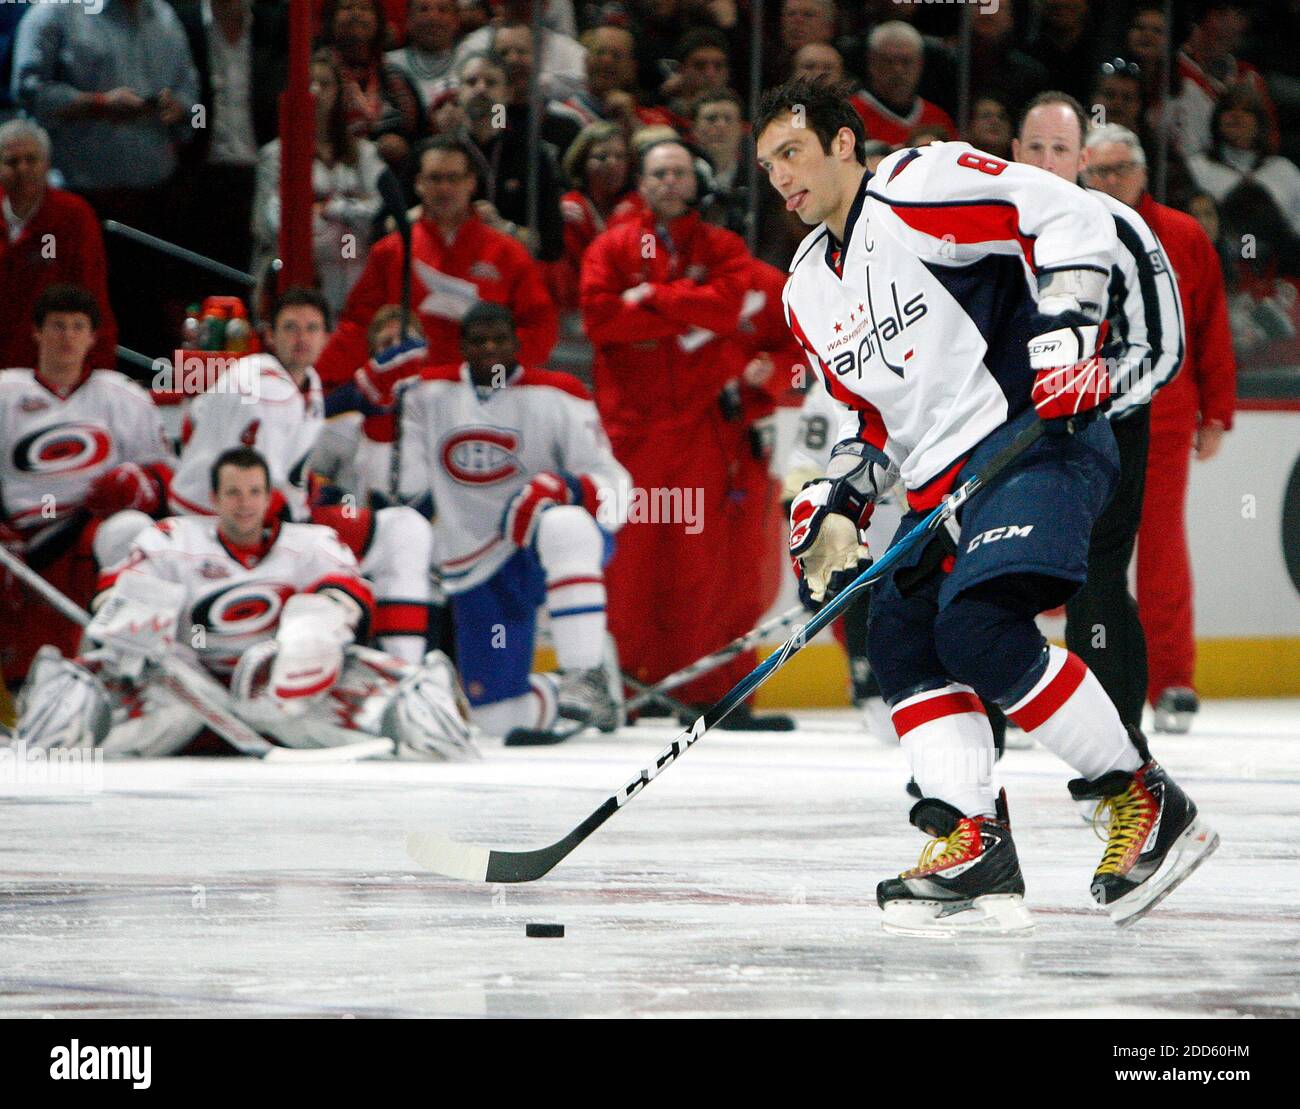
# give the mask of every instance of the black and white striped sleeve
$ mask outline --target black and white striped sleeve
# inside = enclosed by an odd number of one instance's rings
[[[1184,324],[1176,280],[1165,251],[1145,220],[1133,209],[1099,191],[1088,190],[1106,205],[1113,217],[1119,241],[1118,259],[1111,272],[1109,309],[1110,337],[1104,352],[1112,361],[1112,376],[1116,397],[1109,409],[1110,419],[1121,419],[1139,406],[1149,403],[1155,392],[1174,378],[1182,365],[1185,346]]]

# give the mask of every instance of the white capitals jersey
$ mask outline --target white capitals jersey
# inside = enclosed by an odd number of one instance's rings
[[[899,151],[883,160],[874,175],[866,174],[846,223],[844,245],[835,241],[824,224],[808,235],[796,253],[784,293],[787,322],[844,415],[836,440],[861,439],[884,451],[899,467],[910,498],[919,508],[950,479],[965,455],[992,431],[1030,407],[1034,373],[1028,364],[1027,342],[1043,329],[1037,310],[1037,275],[1056,269],[1090,269],[1109,276],[1117,245],[1115,225],[1106,209],[1088,193],[1035,167],[1004,162],[955,141]]]
[[[425,378],[402,391],[398,449],[399,494],[417,506],[422,497],[431,495],[434,512],[435,547],[445,589],[452,594],[466,591],[489,579],[518,550],[503,534],[503,518],[510,501],[538,472],[562,472],[589,480],[597,505],[588,505],[606,532],[614,532],[625,519],[631,479],[615,459],[591,398],[583,386],[568,374],[517,367],[503,387],[478,389],[471,382],[467,365],[426,370]]]
[[[315,370],[309,367],[301,390],[274,356],[264,353],[244,357],[218,378],[212,389],[188,402],[183,425],[181,458],[170,488],[170,507],[175,513],[209,514],[214,511],[210,489],[210,467],[222,452],[241,445],[255,448],[267,460],[273,488],[283,495],[295,520],[308,518],[306,489],[307,461],[325,421],[321,382]]]
[[[99,590],[110,588],[124,574],[139,573],[182,585],[186,591],[177,627],[177,641],[192,648],[207,669],[227,677],[246,648],[275,636],[284,603],[294,594],[329,587],[345,590],[368,612],[372,607],[371,589],[359,575],[355,558],[330,527],[306,524],[277,524],[268,530],[265,542],[256,550],[236,549],[219,533],[216,517],[180,516],[165,519],[137,535],[127,558],[101,575]]]
[[[146,391],[115,370],[92,370],[67,396],[61,397],[43,384],[32,369],[0,370],[0,513],[19,529],[28,530],[79,509],[94,479],[125,461],[145,464],[173,459],[159,412]]]

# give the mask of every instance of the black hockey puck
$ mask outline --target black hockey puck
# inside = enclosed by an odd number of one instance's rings
[[[532,938],[563,938],[565,934],[565,926],[561,924],[539,923],[526,923],[526,936]]]

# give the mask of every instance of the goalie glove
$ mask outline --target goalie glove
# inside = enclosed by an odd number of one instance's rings
[[[86,638],[97,645],[94,655],[115,676],[138,680],[149,657],[174,648],[177,621],[184,603],[186,590],[182,585],[135,571],[125,571],[119,577],[113,587],[96,599],[94,616],[85,629]]]
[[[387,408],[393,405],[396,386],[401,382],[419,374],[428,357],[428,349],[420,338],[408,337],[377,354],[355,372],[354,378],[358,389],[369,402],[379,408]]]
[[[1086,419],[1095,417],[1112,395],[1113,389],[1108,369],[1100,353],[1108,332],[1108,323],[1093,324],[1081,323],[1067,317],[1064,325],[1031,339],[1028,345],[1030,366],[1035,372],[1032,400],[1040,418],[1050,423],[1082,416]]]
[[[295,715],[304,711],[312,699],[328,691],[340,677],[344,661],[344,649],[354,639],[354,629],[360,615],[357,604],[338,592],[296,594],[289,598],[282,611],[276,637],[277,651],[271,669],[269,692],[285,711]]]

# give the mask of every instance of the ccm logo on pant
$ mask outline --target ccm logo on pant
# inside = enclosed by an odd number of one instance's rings
[[[1023,526],[1009,525],[987,530],[973,537],[967,548],[968,553],[982,544],[986,544],[1005,539],[1026,537],[1032,532],[1034,525]]]

